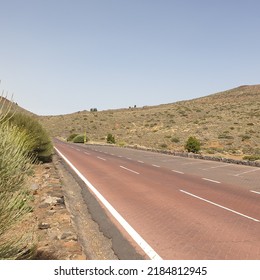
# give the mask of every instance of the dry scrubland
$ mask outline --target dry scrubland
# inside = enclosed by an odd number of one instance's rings
[[[42,123],[51,133],[54,136],[66,138],[73,133],[77,133],[81,134],[86,131],[88,139],[94,142],[106,142],[106,137],[108,133],[112,133],[115,137],[117,145],[136,145],[153,148],[166,150],[183,151],[185,143],[189,136],[194,136],[200,140],[202,144],[202,153],[218,156],[226,156],[236,158],[241,158],[246,155],[256,155],[260,156],[260,85],[243,86],[223,92],[214,94],[201,98],[169,104],[149,107],[123,109],[102,111],[98,112],[83,111],[65,115],[41,117]],[[92,104],[86,104],[86,107],[90,108]]]

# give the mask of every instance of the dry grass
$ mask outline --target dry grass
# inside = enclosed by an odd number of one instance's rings
[[[195,136],[203,143],[202,150],[203,154],[227,155],[240,158],[244,155],[260,154],[260,85],[253,86],[243,86],[223,92],[196,99],[169,104],[149,107],[101,111],[95,112],[83,111],[71,114],[55,116],[40,117],[45,127],[55,136],[66,138],[73,133],[82,133],[86,131],[91,141],[98,142],[106,142],[106,135],[111,132],[115,137],[118,144],[138,145],[148,147],[163,149],[182,151],[185,143],[189,136]]]

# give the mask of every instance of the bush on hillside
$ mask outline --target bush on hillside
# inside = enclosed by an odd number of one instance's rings
[[[67,138],[67,142],[69,142],[73,141],[73,139],[77,136],[79,135],[75,133],[74,133],[72,134]]]
[[[31,140],[31,144],[28,148],[29,154],[36,157],[38,161],[46,162],[50,162],[52,160],[53,146],[50,138],[47,132],[42,126],[37,119],[31,116],[20,113],[16,113],[14,114],[7,114],[2,122],[7,122],[17,127],[21,130],[25,132]]]
[[[84,143],[84,135],[77,135],[73,140],[74,143]]]
[[[114,144],[116,143],[115,138],[110,132],[107,136],[107,143]]]
[[[185,148],[188,152],[197,153],[199,152],[201,148],[201,144],[199,140],[195,137],[191,137],[193,136],[189,137],[185,145]]]
[[[247,155],[243,157],[243,160],[254,161],[260,160],[260,155]]]

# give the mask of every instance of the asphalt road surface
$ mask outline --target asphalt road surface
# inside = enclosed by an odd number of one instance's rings
[[[71,144],[55,140],[55,146],[58,152],[86,183],[111,215],[113,221],[128,237],[137,249],[142,250],[150,259],[176,259],[180,260],[191,259],[206,260],[245,259],[260,259],[260,168],[194,159],[185,158],[143,151],[107,146]]]

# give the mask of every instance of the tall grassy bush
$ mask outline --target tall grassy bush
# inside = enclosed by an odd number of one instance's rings
[[[30,147],[27,147],[30,154],[36,157],[39,161],[44,162],[49,162],[52,160],[53,146],[50,138],[47,132],[42,126],[37,119],[31,116],[20,113],[10,114],[5,115],[4,122],[6,121],[13,125],[18,127],[26,133],[31,139],[30,143]]]
[[[25,232],[17,228],[27,213],[31,211],[29,193],[26,187],[26,179],[32,169],[31,165],[32,159],[32,155],[29,155],[28,150],[33,144],[33,138],[29,137],[26,131],[2,119],[0,112],[0,259],[23,259],[30,258],[34,251],[33,237],[32,230],[28,227]]]

